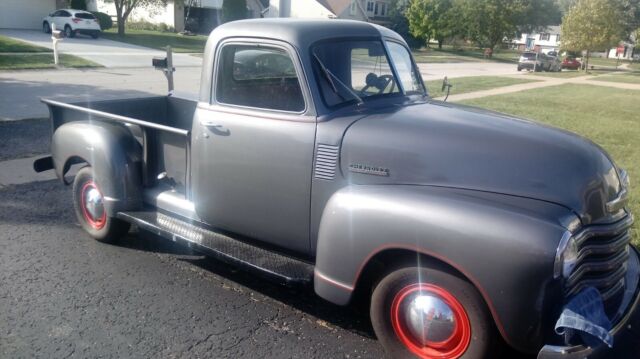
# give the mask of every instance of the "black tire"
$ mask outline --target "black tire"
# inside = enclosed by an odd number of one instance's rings
[[[93,39],[98,39],[99,37],[99,33],[92,33],[91,36]]]
[[[46,22],[43,22],[43,32],[47,34],[51,33],[51,28],[48,22],[44,21]]]
[[[87,189],[95,188],[101,196],[100,190],[94,178],[92,168],[88,166],[81,169],[76,175],[73,186],[73,198],[74,208],[77,219],[84,230],[92,237],[101,242],[112,243],[125,235],[130,228],[130,224],[113,217],[109,217],[103,207],[100,218],[93,219],[90,210],[86,207],[84,197],[86,194]]]
[[[66,25],[64,29],[64,33],[65,37],[71,38],[75,37],[75,31],[73,31],[69,25]]]
[[[409,349],[412,340],[401,339],[398,331],[402,332],[402,324],[394,323],[392,319],[395,313],[401,311],[393,308],[403,308],[395,304],[407,288],[413,288],[417,286],[438,290],[434,295],[439,298],[448,298],[448,303],[457,303],[451,307],[456,307],[460,311],[455,311],[457,319],[454,334],[447,341],[458,336],[459,341],[453,341],[453,348],[449,348],[440,353],[445,358],[482,358],[489,357],[494,354],[499,342],[493,321],[485,304],[476,288],[465,280],[447,271],[429,268],[409,267],[393,271],[384,277],[375,288],[373,292],[370,309],[371,321],[377,337],[391,358],[425,358],[430,356]],[[458,327],[462,327],[460,335],[458,333]]]
[[[519,72],[523,69],[521,67],[517,67],[517,71]]]

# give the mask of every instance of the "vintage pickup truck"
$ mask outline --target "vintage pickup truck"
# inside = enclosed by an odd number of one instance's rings
[[[84,164],[73,180],[73,200],[78,220],[91,237],[107,243],[125,234],[131,224],[169,239],[184,242],[216,258],[288,285],[311,284],[318,296],[338,305],[368,305],[375,334],[391,357],[450,358],[478,358],[491,356],[504,341],[518,351],[546,357],[581,357],[610,350],[605,344],[588,345],[583,335],[559,335],[554,328],[568,302],[593,287],[611,326],[603,329],[615,339],[621,338],[638,305],[638,252],[630,243],[633,218],[627,209],[628,177],[599,146],[577,135],[505,115],[431,100],[405,41],[395,32],[369,23],[337,20],[260,19],[227,23],[212,31],[205,49],[199,99],[191,100],[173,96],[67,103],[46,99],[53,125],[51,155],[34,162],[36,171],[53,170],[66,185],[72,183],[67,173],[73,164]]]

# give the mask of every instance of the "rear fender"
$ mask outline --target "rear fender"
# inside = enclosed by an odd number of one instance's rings
[[[454,268],[475,286],[484,299],[505,339],[516,348],[526,351],[535,351],[541,343],[543,303],[548,296],[548,287],[552,284],[554,256],[561,236],[566,230],[559,219],[574,216],[563,207],[540,201],[488,193],[424,186],[385,186],[349,186],[335,193],[327,203],[320,223],[314,283],[316,294],[334,303],[343,305],[349,302],[363,270],[371,258],[388,250],[407,250],[433,258]]]
[[[97,121],[92,123],[84,122],[71,122],[62,125],[55,130],[52,140],[51,149],[54,168],[57,177],[66,184],[65,175],[73,163],[85,162],[93,168],[95,181],[105,197],[105,207],[109,216],[114,216],[118,211],[138,209],[142,207],[142,188],[141,171],[142,147],[124,125]]]

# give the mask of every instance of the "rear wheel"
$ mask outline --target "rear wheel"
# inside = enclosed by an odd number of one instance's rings
[[[372,298],[370,312],[371,320],[377,337],[390,356],[394,358],[419,358],[426,359],[483,358],[489,356],[496,336],[492,321],[484,303],[477,291],[471,284],[455,275],[444,271],[429,268],[409,267],[394,271],[384,277],[375,288]]]
[[[76,175],[73,186],[73,199],[76,216],[83,229],[87,232],[95,239],[102,242],[113,242],[126,234],[129,230],[130,224],[113,217],[109,217],[104,206],[104,197],[93,175],[92,167],[84,167]]]
[[[65,37],[72,38],[75,36],[75,32],[73,31],[69,25],[66,25],[64,29],[64,31]]]
[[[43,32],[47,34],[49,34],[51,32],[51,28],[48,22],[45,21],[43,24]]]
[[[90,34],[92,35],[90,36],[94,39],[97,39],[99,37],[99,33],[95,32]]]

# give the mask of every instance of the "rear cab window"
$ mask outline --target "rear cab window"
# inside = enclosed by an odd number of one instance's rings
[[[294,112],[301,112],[305,110],[305,101],[294,63],[289,54],[285,49],[276,46],[264,45],[227,44],[222,47],[218,60],[220,63],[217,70],[216,91],[216,101],[223,104],[271,110]]]
[[[76,18],[85,19],[95,19],[94,15],[93,15],[89,13],[76,13],[75,16]]]

